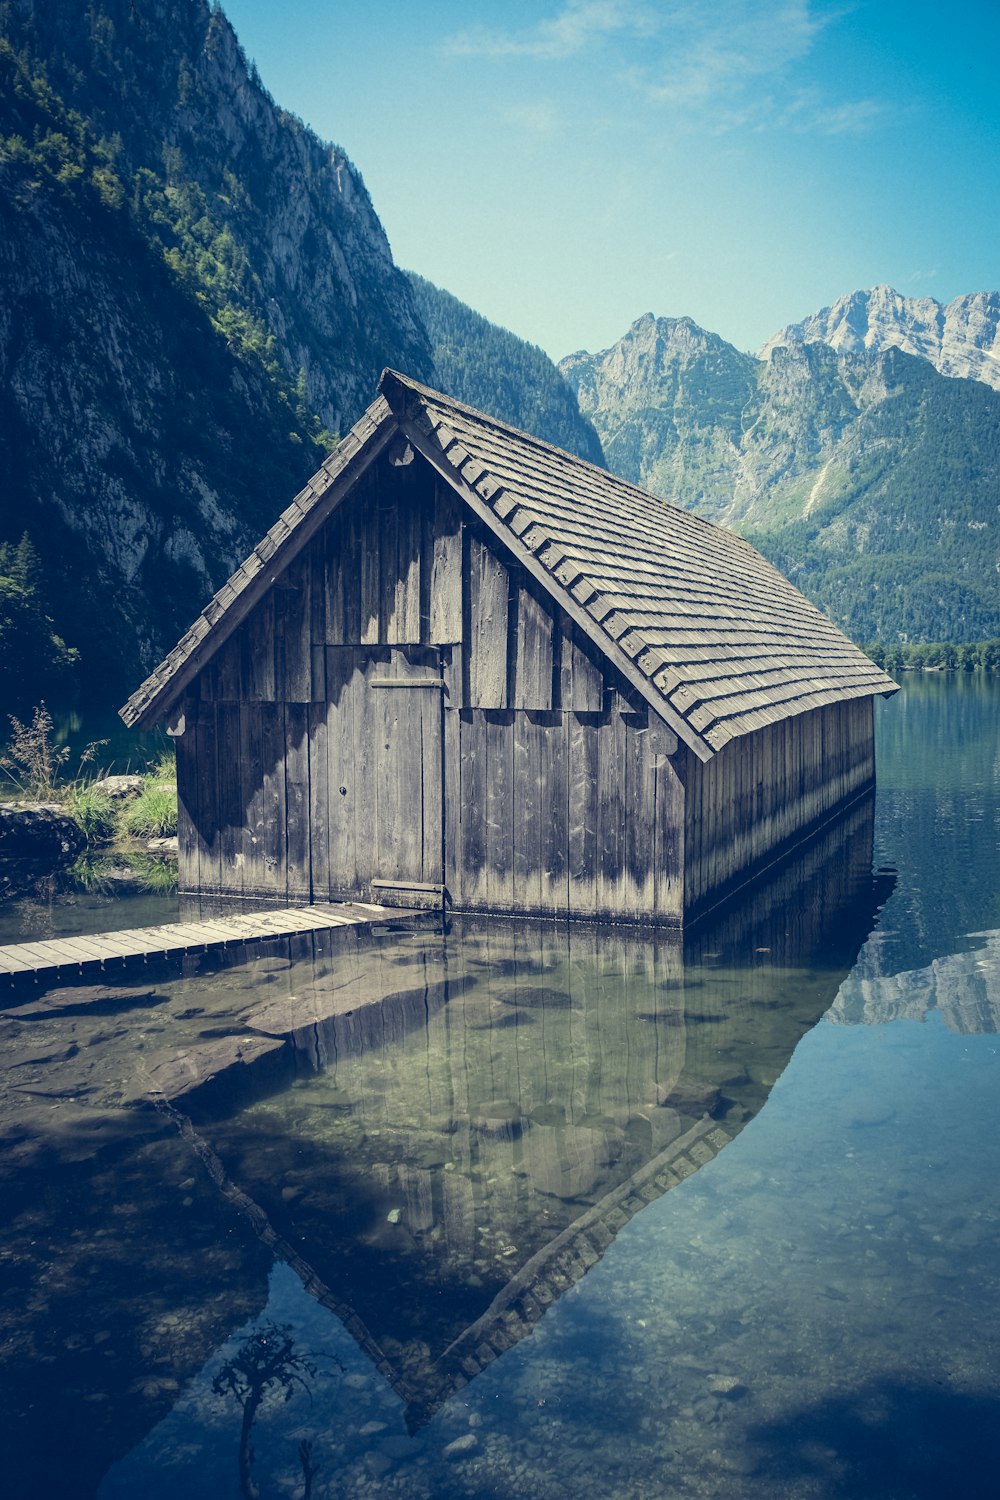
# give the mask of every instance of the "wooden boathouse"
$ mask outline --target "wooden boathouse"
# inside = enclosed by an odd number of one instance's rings
[[[164,721],[177,742],[181,889],[187,891],[313,901],[341,899],[679,925],[780,856],[874,786],[873,699],[896,685],[744,540],[599,469],[388,370],[374,403],[164,661],[121,710],[125,722],[142,729]]]

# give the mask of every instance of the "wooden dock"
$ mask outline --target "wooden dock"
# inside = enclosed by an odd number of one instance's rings
[[[0,946],[0,978],[42,978],[63,971],[80,971],[135,959],[159,959],[348,926],[392,920],[412,914],[398,909],[363,903],[315,905],[221,916],[199,921],[51,939]]]

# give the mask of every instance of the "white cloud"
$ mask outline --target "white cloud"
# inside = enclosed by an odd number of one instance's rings
[[[884,120],[888,107],[877,100],[831,98],[825,90],[802,88],[796,80],[824,30],[846,12],[820,7],[820,0],[661,0],[656,5],[638,0],[563,0],[563,5],[531,27],[516,32],[479,27],[456,34],[443,44],[450,55],[549,62],[579,57],[596,47],[617,48],[618,59],[607,75],[660,110],[674,113],[680,126],[721,134],[739,130],[764,131],[782,129],[833,136],[860,135]]]
[[[511,33],[479,27],[454,35],[445,42],[445,49],[451,56],[520,57],[548,60],[565,59],[581,53],[592,43],[614,35],[650,36],[658,27],[657,14],[650,6],[630,0],[567,0],[560,11],[526,31]]]
[[[809,0],[789,0],[776,6],[772,0],[715,0],[711,5],[687,4],[670,6],[665,12],[660,38],[662,53],[654,65],[633,71],[633,81],[655,103],[692,107],[742,92],[749,83],[780,74],[807,55],[828,20],[818,15]]]

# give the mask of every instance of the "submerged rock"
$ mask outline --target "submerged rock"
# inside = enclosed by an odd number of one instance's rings
[[[468,1432],[448,1443],[442,1450],[443,1455],[446,1459],[455,1460],[465,1457],[473,1451],[478,1445],[477,1436],[472,1432]]]

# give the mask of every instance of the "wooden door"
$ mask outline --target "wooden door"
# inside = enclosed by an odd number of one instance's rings
[[[407,891],[420,903],[440,892],[443,880],[443,717],[441,652],[433,648],[374,647],[329,648],[327,723],[329,778],[329,884],[332,895],[367,895],[386,904],[408,904]]]

